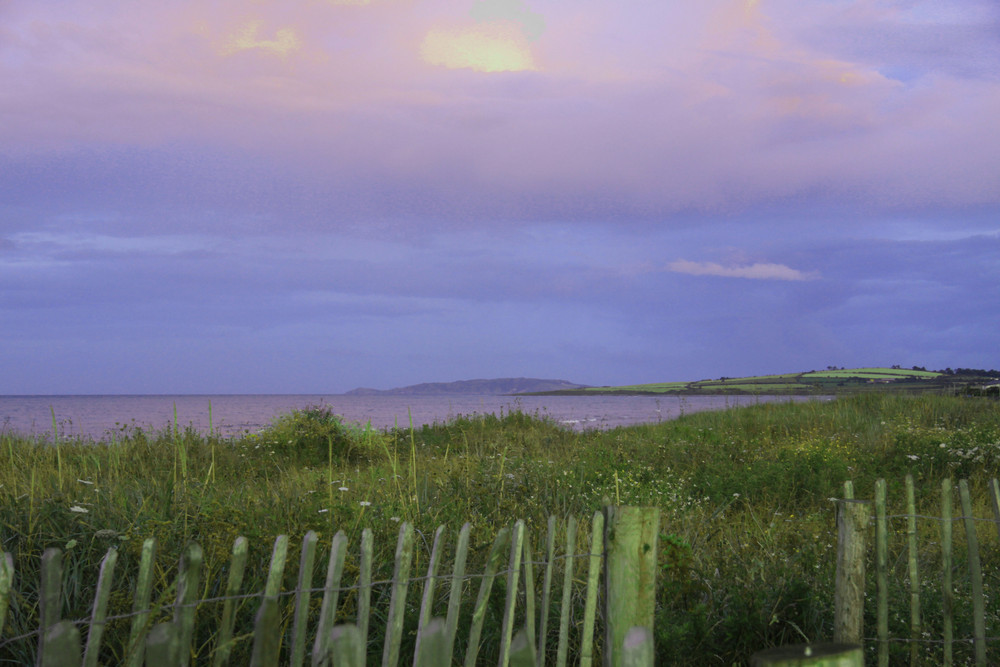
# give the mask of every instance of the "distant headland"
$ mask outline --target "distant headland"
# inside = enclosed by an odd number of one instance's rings
[[[588,386],[562,380],[523,378],[476,379],[450,382],[425,383],[384,390],[365,388],[358,388],[348,392],[347,395],[358,396],[431,396],[466,395],[507,395],[531,393],[545,393],[584,389]]]

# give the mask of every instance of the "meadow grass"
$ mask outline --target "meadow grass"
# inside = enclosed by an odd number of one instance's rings
[[[39,438],[0,433],[0,547],[14,556],[18,591],[1,638],[36,630],[38,565],[44,549],[57,546],[65,551],[65,618],[86,618],[101,558],[109,546],[118,547],[120,563],[109,613],[126,613],[144,538],[158,538],[157,592],[166,605],[178,557],[188,540],[196,540],[205,551],[202,599],[222,594],[232,542],[241,534],[251,542],[245,590],[262,590],[274,537],[286,533],[295,542],[312,529],[326,545],[335,531],[344,530],[352,546],[345,576],[356,575],[357,545],[364,527],[375,532],[375,580],[390,578],[399,522],[412,521],[418,533],[415,573],[426,567],[430,538],[441,523],[455,534],[465,521],[473,526],[469,570],[479,572],[496,532],[520,517],[539,543],[549,515],[588,517],[606,502],[660,507],[662,519],[656,634],[658,661],[664,664],[741,664],[755,651],[775,645],[832,638],[836,498],[842,496],[843,481],[853,480],[858,498],[872,498],[875,479],[887,479],[890,502],[901,513],[904,475],[913,474],[918,487],[918,512],[937,517],[939,480],[970,478],[978,517],[992,517],[985,492],[987,480],[1000,474],[1000,404],[985,399],[869,393],[822,402],[772,403],[690,414],[671,421],[599,431],[572,432],[538,416],[518,412],[457,418],[444,424],[384,431],[343,423],[326,408],[312,408],[282,416],[262,432],[226,439],[171,425],[157,432],[125,426],[98,442],[59,436]],[[922,526],[921,568],[930,578],[924,595],[929,624],[940,616],[941,598],[933,588],[941,570],[933,546],[938,524]],[[119,620],[108,625],[102,661],[118,664],[125,658],[128,624]],[[194,642],[203,659],[211,651],[218,610],[205,605]],[[235,661],[248,656],[254,604],[247,602],[239,610]],[[891,610],[894,636],[907,637],[908,596],[900,587]],[[996,529],[979,535],[984,564],[1000,560]],[[34,641],[0,647],[15,662],[32,660]],[[499,633],[499,609],[490,609],[485,641]],[[988,595],[1000,594],[997,568],[987,568]],[[957,618],[956,636],[971,636],[971,618]],[[1000,615],[994,609],[987,621],[994,636],[1000,629]],[[286,589],[294,588],[295,567],[286,574]],[[480,659],[496,661],[487,644]],[[924,649],[932,662],[939,644]],[[350,595],[342,612],[351,617]],[[581,549],[589,537],[581,530]]]
[[[583,390],[585,392],[601,392],[605,393],[612,392],[643,392],[666,393],[677,391],[683,391],[689,387],[690,383],[686,382],[669,382],[665,383],[657,383],[609,387],[590,387]]]
[[[956,376],[933,371],[923,371],[892,368],[858,368],[744,377],[726,377],[688,382],[677,382],[607,387],[592,387],[560,393],[590,393],[613,394],[617,393],[710,394],[740,393],[784,395],[789,394],[842,394],[874,391],[884,392],[890,384],[892,390],[910,393],[954,393],[958,387],[964,387],[974,393],[995,380],[988,371],[968,371]]]
[[[930,379],[938,377],[941,373],[933,371],[927,371],[893,368],[873,367],[871,368],[864,368],[820,371],[813,371],[801,374],[805,377],[813,378],[832,377],[851,377],[884,378],[892,377],[899,378],[921,378]]]

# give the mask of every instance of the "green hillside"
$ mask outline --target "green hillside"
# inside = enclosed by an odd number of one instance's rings
[[[685,382],[672,382],[596,387],[556,392],[560,394],[672,394],[695,395],[750,394],[824,395],[886,390],[912,392],[937,391],[972,393],[982,392],[987,387],[1000,383],[1000,372],[970,369],[931,371],[921,368],[905,369],[897,367],[871,367],[848,369],[831,367],[827,370],[745,377],[726,377]]]

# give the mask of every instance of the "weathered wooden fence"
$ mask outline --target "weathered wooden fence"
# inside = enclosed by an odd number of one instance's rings
[[[577,560],[584,560],[586,575],[583,615],[576,648],[582,667],[592,666],[597,645],[605,665],[654,665],[652,635],[659,511],[651,508],[608,507],[592,516],[589,552],[576,554],[577,522],[571,517],[565,523],[565,550],[556,556],[557,519],[550,517],[541,560],[537,560],[523,521],[499,531],[491,547],[472,609],[463,664],[477,665],[489,598],[498,577],[507,578],[499,640],[499,666],[565,665],[569,654],[571,600]],[[319,538],[311,531],[303,538],[297,581],[294,591],[281,592],[289,545],[287,535],[275,540],[264,590],[249,594],[239,592],[247,563],[247,540],[241,537],[234,542],[224,596],[211,600],[222,603],[212,647],[195,656],[192,641],[199,607],[210,601],[198,598],[203,550],[192,542],[180,559],[171,619],[153,625],[152,591],[156,541],[148,538],[143,546],[132,602],[126,664],[130,667],[198,664],[228,665],[232,655],[237,604],[249,597],[261,598],[252,633],[251,665],[303,665],[308,653],[312,665],[360,666],[379,658],[370,645],[373,537],[368,529],[362,532],[357,583],[341,587],[348,540],[342,531],[333,536],[323,587],[314,589],[312,579]],[[436,530],[425,576],[410,578],[414,547],[414,528],[404,521],[398,535],[389,605],[386,615],[380,665],[399,665],[409,586],[414,582],[423,581],[412,663],[420,667],[453,665],[464,582],[473,576],[466,573],[470,528],[466,523],[457,536],[451,575],[438,574],[445,547],[445,526]],[[62,553],[48,548],[42,558],[37,631],[18,637],[3,637],[4,622],[12,596],[14,573],[12,555],[0,552],[0,654],[15,642],[37,642],[36,665],[67,667],[96,666],[108,617],[107,610],[118,553],[111,548],[102,561],[90,618],[73,621],[61,618]],[[356,622],[335,624],[343,594],[356,595]],[[445,617],[431,617],[440,581],[450,583]],[[323,594],[317,619],[310,623],[310,601]],[[595,636],[599,604],[603,599],[604,634]],[[290,602],[291,628],[281,622],[286,599]],[[553,586],[557,562],[563,563],[561,587]],[[558,628],[550,628],[550,615],[558,607]],[[523,627],[513,632],[518,617]]]
[[[941,517],[917,514],[914,481],[909,474],[905,480],[905,514],[888,515],[886,481],[880,478],[875,485],[874,518],[869,511],[872,503],[854,500],[853,486],[848,483],[838,511],[838,561],[835,603],[835,641],[862,642],[863,636],[865,565],[871,517],[875,525],[874,553],[876,588],[876,636],[866,638],[876,643],[878,666],[884,667],[890,663],[890,642],[908,643],[910,664],[953,664],[955,643],[972,643],[975,665],[988,665],[988,643],[1000,641],[1000,637],[988,637],[986,631],[986,596],[984,592],[984,574],[977,524],[993,524],[1000,535],[1000,485],[995,478],[989,483],[988,494],[994,517],[990,519],[974,518],[971,496],[967,479],[957,484],[961,515],[953,515],[954,491],[951,479],[942,480],[940,489]],[[928,573],[934,581],[927,583],[940,586],[940,627],[931,627],[922,620],[920,554],[917,519],[940,523],[938,534],[940,571]],[[909,632],[907,637],[891,637],[889,628],[890,572],[905,561],[906,565],[904,581],[909,599]],[[971,608],[972,637],[954,637],[956,611],[960,604]],[[957,521],[964,527],[966,560],[965,567],[954,559],[953,526]],[[921,651],[929,643],[941,644],[940,659],[929,660]],[[968,594],[961,600],[956,600],[957,575],[967,583]],[[890,530],[890,520],[905,521],[905,530]],[[986,564],[995,579],[1000,572],[1000,562]],[[905,548],[890,538],[900,534],[905,535]],[[993,655],[994,665],[1000,657]]]

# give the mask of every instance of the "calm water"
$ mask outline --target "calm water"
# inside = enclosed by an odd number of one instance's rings
[[[773,401],[808,400],[802,397],[733,397],[565,396],[463,396],[421,397],[318,395],[165,395],[115,396],[0,396],[0,431],[48,436],[52,431],[53,410],[60,436],[84,436],[99,439],[125,425],[161,429],[173,423],[175,407],[179,425],[207,433],[211,424],[218,433],[234,435],[263,428],[275,417],[294,409],[326,404],[349,421],[372,424],[379,428],[408,425],[411,414],[414,425],[444,422],[459,415],[494,414],[516,410],[547,417],[574,429],[605,428],[664,420],[695,411],[723,409]]]

